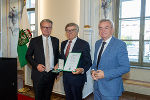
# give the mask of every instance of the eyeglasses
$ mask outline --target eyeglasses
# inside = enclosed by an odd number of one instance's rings
[[[52,29],[52,27],[48,27],[42,26],[43,29]]]
[[[103,27],[105,28],[99,27],[100,32],[102,30],[108,30],[112,28],[113,27]]]
[[[70,30],[65,30],[67,33],[76,31],[78,29],[72,29]]]

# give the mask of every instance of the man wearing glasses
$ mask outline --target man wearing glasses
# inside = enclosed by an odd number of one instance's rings
[[[63,78],[64,88],[66,96],[66,100],[82,100],[82,92],[84,84],[85,83],[87,79],[86,78],[86,73],[89,69],[91,65],[91,63],[90,48],[88,42],[79,38],[78,36],[79,28],[77,24],[73,23],[70,23],[66,25],[65,29],[68,40],[62,42],[61,45],[61,56],[66,62],[67,57],[69,53],[69,52],[76,53],[81,53],[81,56],[79,62],[75,71],[70,72],[64,71],[63,74]]]
[[[126,45],[123,41],[116,39],[118,38],[113,37],[114,28],[113,23],[111,20],[107,19],[102,19],[99,23],[98,27],[99,29],[99,34],[101,37],[101,39],[96,42],[95,45],[95,49],[93,65],[91,66],[92,72],[91,70],[92,77],[94,81],[94,100],[119,100],[119,96],[121,96],[123,91],[124,91],[123,86],[122,75],[130,71],[130,67]]]
[[[40,26],[42,34],[42,35],[39,36],[31,39],[26,55],[26,57],[27,61],[31,64],[32,68],[31,79],[32,77],[33,82],[33,86],[35,94],[35,100],[50,100],[50,96],[52,91],[55,78],[57,75],[58,74],[52,73],[52,69],[53,70],[55,65],[58,63],[59,49],[59,41],[57,38],[50,36],[52,29],[53,22],[52,21],[48,19],[45,19],[40,22]]]

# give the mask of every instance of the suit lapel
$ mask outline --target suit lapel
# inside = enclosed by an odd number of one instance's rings
[[[97,58],[97,56],[99,52],[98,51],[102,42],[102,38],[101,40],[99,40],[97,44],[95,49],[96,53],[95,57],[96,55],[96,60]]]
[[[105,53],[103,53],[101,58],[103,58],[103,56],[105,56],[111,52],[112,46],[115,40],[115,38],[113,36],[109,43],[104,52]]]
[[[40,47],[38,48],[41,48],[41,51],[44,55],[44,49],[42,36],[40,36],[38,42],[38,43]]]
[[[45,63],[45,54],[44,53],[43,39],[42,39],[42,35],[41,36],[39,36],[38,40],[37,40],[37,45],[38,45],[38,47],[37,50],[39,50],[40,53],[40,56],[39,56],[41,59],[43,59],[43,63]],[[44,59],[43,58],[44,58]]]
[[[55,47],[57,47],[53,45],[55,45],[55,41],[54,41],[53,37],[49,36],[51,37],[52,46],[53,50],[53,55],[55,55],[55,49],[56,51]]]
[[[100,40],[96,47],[97,47],[96,49],[97,53],[99,49],[102,42],[102,40]]]
[[[65,47],[68,41],[67,39],[62,45],[61,50],[61,55],[64,56],[62,57],[66,59],[64,52]]]
[[[79,44],[80,41],[78,37],[77,39],[72,50],[72,52],[75,52],[77,49],[80,43]]]

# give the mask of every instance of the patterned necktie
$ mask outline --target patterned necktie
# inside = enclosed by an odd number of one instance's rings
[[[69,53],[70,48],[72,41],[69,41],[69,43],[67,47],[65,55],[66,57],[66,59]]]
[[[46,71],[49,72],[50,70],[50,62],[49,49],[48,36],[46,39],[46,46],[45,44],[46,47],[45,60]]]
[[[106,43],[107,42],[103,42],[102,45],[102,46],[99,53],[97,63],[97,68],[98,70],[98,65],[100,61],[102,52],[103,52],[104,46]]]

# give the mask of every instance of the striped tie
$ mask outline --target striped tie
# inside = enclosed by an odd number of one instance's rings
[[[69,53],[70,48],[72,41],[69,41],[69,43],[67,47],[65,55],[66,57],[66,59]]]
[[[97,63],[97,68],[98,70],[98,65],[100,61],[102,52],[103,52],[104,46],[106,43],[107,42],[103,42],[102,45],[102,46],[99,53]]]

